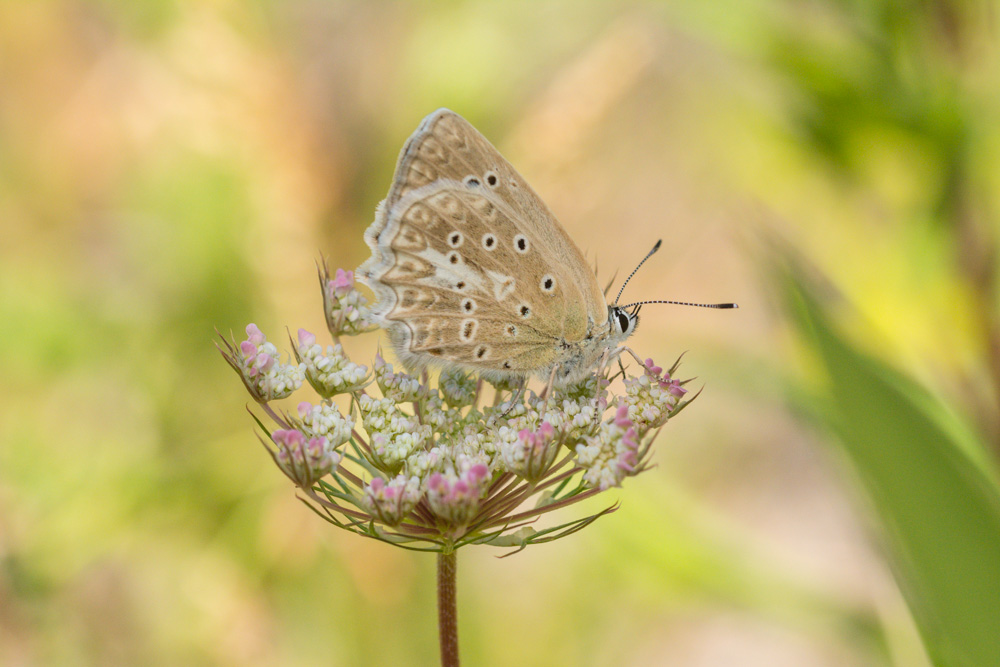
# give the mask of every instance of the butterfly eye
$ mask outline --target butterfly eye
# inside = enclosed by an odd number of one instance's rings
[[[627,314],[623,312],[618,312],[617,315],[619,328],[622,333],[627,333],[630,325],[630,320]]]

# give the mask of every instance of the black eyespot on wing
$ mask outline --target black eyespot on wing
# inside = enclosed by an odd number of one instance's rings
[[[461,290],[465,288],[466,283],[464,281],[460,281],[455,285],[456,289]]]
[[[487,181],[488,185],[493,186],[497,184],[498,180],[496,175],[492,173],[491,173],[487,175]]]

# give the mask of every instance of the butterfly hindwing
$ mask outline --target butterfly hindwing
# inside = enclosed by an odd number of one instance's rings
[[[443,181],[413,191],[386,213],[386,221],[378,237],[383,259],[382,264],[362,267],[362,273],[381,291],[374,311],[395,333],[394,340],[413,361],[454,363],[473,368],[514,372],[513,359],[526,356],[540,360],[553,356],[564,330],[572,304],[568,297],[579,298],[569,273],[561,266],[548,267],[542,259],[548,248],[531,231],[519,226],[505,204],[487,192],[477,192],[477,186]]]

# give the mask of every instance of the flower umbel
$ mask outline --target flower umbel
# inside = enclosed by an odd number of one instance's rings
[[[338,269],[332,277],[325,264],[320,273],[325,315],[334,344],[322,346],[313,333],[300,329],[292,350],[298,363],[281,363],[277,349],[254,324],[247,327],[247,339],[239,344],[223,339],[220,350],[277,428],[270,430],[258,419],[263,441],[278,467],[301,489],[305,500],[321,517],[347,530],[407,548],[450,553],[468,543],[520,548],[571,534],[614,508],[544,529],[530,525],[543,515],[597,494],[647,469],[651,442],[667,421],[689,403],[683,383],[673,378],[677,363],[666,372],[647,358],[636,375],[609,378],[606,365],[572,386],[534,391],[517,388],[515,383],[487,383],[457,370],[442,372],[436,383],[397,371],[378,354],[371,369],[350,361],[338,341],[339,336],[371,331],[365,297],[355,290],[352,273]],[[319,395],[319,402],[300,401],[295,415],[276,411],[269,403],[289,396],[307,381]],[[349,397],[349,410],[344,414],[332,400],[337,396]]]

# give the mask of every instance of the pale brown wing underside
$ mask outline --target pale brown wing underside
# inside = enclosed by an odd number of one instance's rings
[[[552,262],[564,265],[572,272],[575,282],[581,290],[585,308],[589,315],[604,319],[607,315],[604,296],[591,269],[580,251],[542,200],[521,176],[488,140],[462,117],[447,109],[439,109],[424,119],[401,151],[393,183],[385,202],[386,211],[392,209],[408,192],[442,179],[464,182],[471,178],[488,188],[518,214],[518,218],[550,246]],[[496,183],[491,182],[490,175],[496,176]]]
[[[473,127],[450,111],[440,109],[425,120],[403,148],[392,187],[365,236],[373,256],[358,269],[359,278],[375,290],[378,299],[372,313],[389,332],[398,354],[407,365],[452,364],[500,375],[537,373],[557,360],[566,344],[582,340],[607,318],[606,304],[595,277],[579,251],[541,201],[519,175]]]

